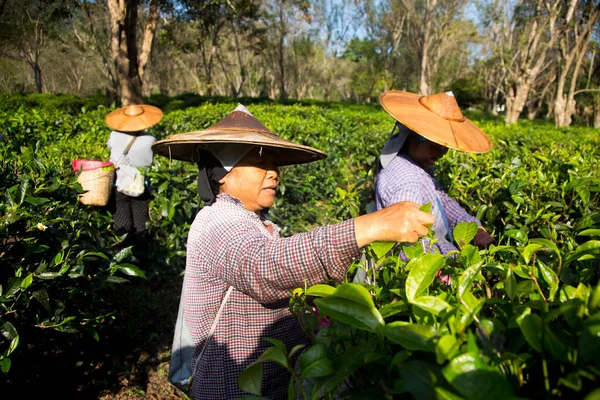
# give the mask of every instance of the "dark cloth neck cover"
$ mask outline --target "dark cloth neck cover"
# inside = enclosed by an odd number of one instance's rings
[[[205,203],[205,206],[211,206],[216,200],[216,192],[218,194],[219,182],[228,172],[214,156],[208,150],[201,149],[199,153],[199,159],[198,166],[199,170],[198,179],[198,191],[201,198]]]

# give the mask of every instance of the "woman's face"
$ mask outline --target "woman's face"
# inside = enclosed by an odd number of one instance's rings
[[[420,140],[420,135],[410,135],[407,152],[413,161],[423,169],[427,169],[434,165],[437,161],[447,153],[448,148],[428,140]]]
[[[231,170],[226,176],[219,181],[221,185],[221,193],[226,193],[239,199],[247,210],[257,213],[264,209],[273,206],[276,189],[279,182],[279,170],[275,163],[275,152],[265,148],[255,147],[246,154]]]

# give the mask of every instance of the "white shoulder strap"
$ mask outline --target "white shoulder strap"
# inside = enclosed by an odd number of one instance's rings
[[[192,374],[192,379],[195,374],[201,359],[208,345],[212,338],[219,320],[230,295],[233,289],[233,286],[230,286],[227,291],[223,299],[219,309],[216,315],[212,325],[208,336],[201,351],[196,360]]]

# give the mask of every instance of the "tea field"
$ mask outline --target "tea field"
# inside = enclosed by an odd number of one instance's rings
[[[402,246],[382,243],[370,246],[365,252],[375,266],[362,286],[350,283],[359,263],[350,268],[347,282],[338,287],[324,285],[296,290],[289,306],[304,324],[314,344],[302,354],[293,382],[311,382],[298,391],[299,398],[331,398],[344,385],[359,398],[560,398],[600,398],[600,329],[600,132],[583,126],[557,130],[547,122],[525,121],[507,128],[501,122],[473,112],[467,115],[490,136],[495,148],[484,156],[450,152],[439,162],[438,179],[450,194],[481,220],[499,244],[483,252],[470,245],[472,226],[464,225],[453,233],[462,250],[452,257],[424,254],[420,246],[403,246],[412,259],[408,264],[398,256]],[[156,156],[150,174],[153,196],[149,229],[152,239],[147,263],[137,261],[111,228],[111,207],[88,207],[76,201],[81,190],[70,167],[75,158],[108,159],[106,144],[110,131],[102,121],[114,107],[99,105],[97,100],[44,96],[0,95],[0,376],[7,389],[25,396],[58,393],[86,398],[139,397],[172,398],[173,392],[166,382],[165,370],[185,263],[185,242],[189,227],[201,204],[196,189],[197,166]],[[308,103],[282,104],[249,99],[244,103],[259,120],[281,136],[328,152],[328,159],[308,165],[285,167],[276,203],[270,213],[286,235],[311,229],[320,224],[333,223],[361,214],[372,195],[372,166],[394,123],[378,105]],[[165,110],[165,118],[149,131],[157,137],[210,127],[238,104],[227,99],[209,101],[188,99],[149,98]],[[330,326],[315,335],[313,329],[319,322],[311,312],[313,301],[330,321]],[[260,363],[247,371],[240,383],[252,392]],[[449,286],[434,277],[439,272],[453,277]],[[277,348],[281,364],[291,349]],[[150,394],[150,380],[165,383]]]

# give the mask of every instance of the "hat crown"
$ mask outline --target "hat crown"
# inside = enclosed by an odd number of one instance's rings
[[[427,96],[421,96],[418,100],[425,108],[437,115],[447,120],[459,122],[465,121],[465,118],[460,109],[452,92],[446,92]]]
[[[239,130],[260,132],[276,136],[278,136],[266,127],[252,115],[242,111],[233,111],[228,115],[211,127],[210,130],[230,130],[234,131]]]
[[[123,112],[125,115],[130,116],[136,116],[140,115],[144,113],[144,108],[139,106],[140,105],[131,105],[127,107],[126,108]]]

